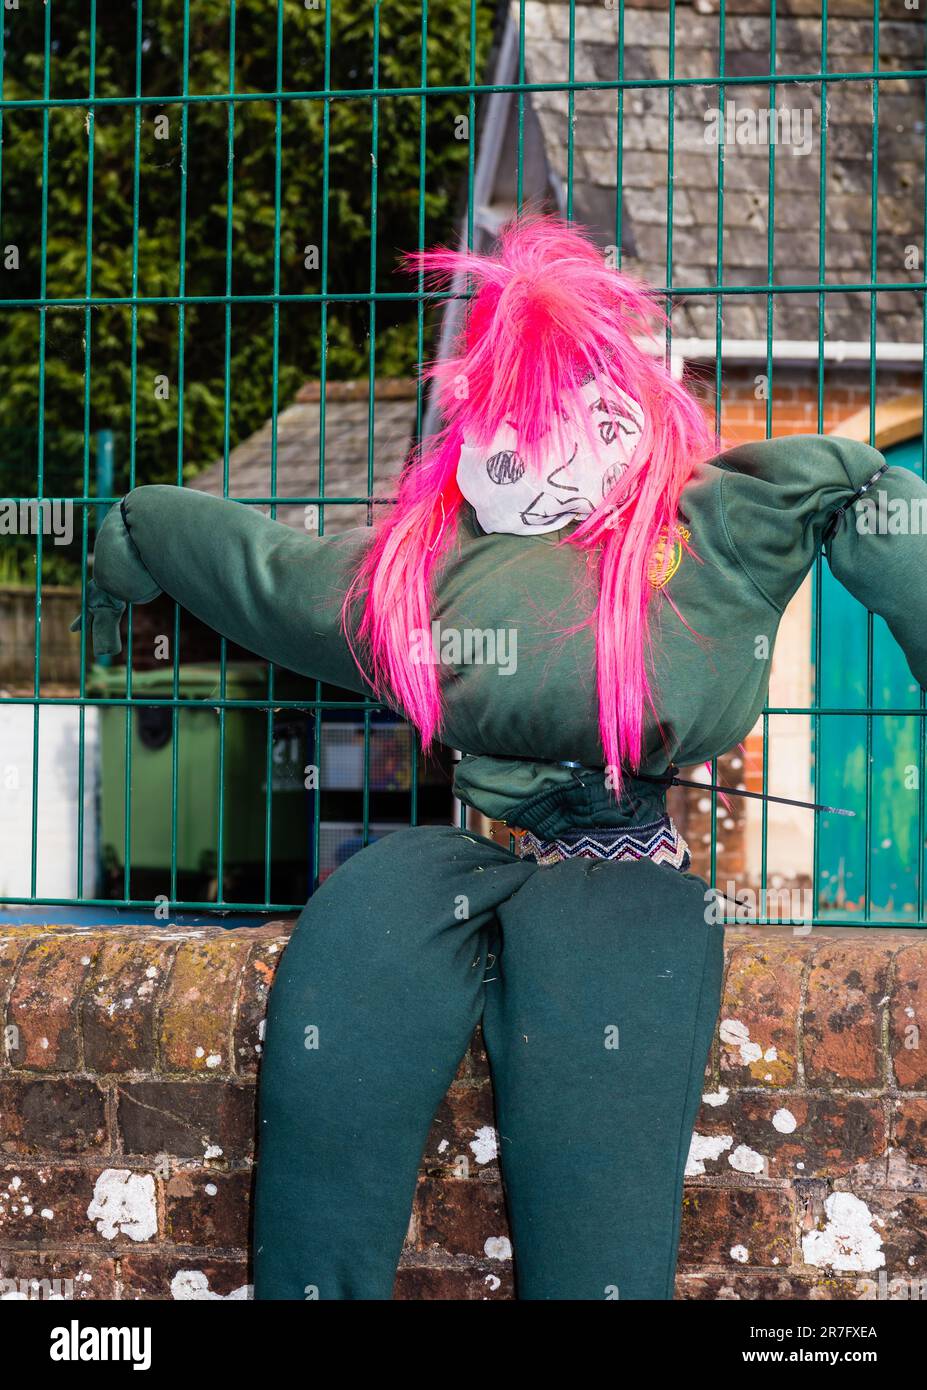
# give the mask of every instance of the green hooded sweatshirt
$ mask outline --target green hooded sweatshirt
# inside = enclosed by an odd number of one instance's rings
[[[927,527],[927,486],[908,470],[891,467],[842,516],[834,517],[886,462],[877,451],[858,441],[807,435],[742,445],[698,467],[682,494],[679,521],[691,538],[672,555],[671,576],[654,592],[650,618],[652,681],[656,711],[646,713],[641,771],[652,775],[717,756],[746,738],[766,702],[772,655],[781,615],[823,547],[834,574],[861,603],[885,618],[920,685],[927,683],[927,574],[918,516]],[[483,533],[467,504],[461,510],[457,540],[436,580],[432,618],[444,712],[441,739],[464,754],[454,777],[459,798],[489,815],[548,835],[572,827],[638,824],[661,815],[666,792],[658,785],[629,777],[620,803],[609,788],[598,729],[594,621],[597,577],[586,553],[562,543],[572,528],[533,537]],[[97,537],[90,600],[96,654],[119,652],[118,620],[125,602],[147,602],[164,591],[225,637],[277,664],[361,694],[373,694],[353,657],[340,620],[344,596],[372,534],[367,527],[330,537],[302,534],[243,505],[187,488],[157,485],[137,487],[110,511]],[[911,518],[886,528],[873,515]]]

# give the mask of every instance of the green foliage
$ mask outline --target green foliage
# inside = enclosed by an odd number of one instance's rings
[[[375,84],[373,4],[331,4],[331,47],[326,59],[324,0],[317,9],[299,0],[254,0],[237,6],[234,75],[229,79],[229,0],[198,0],[190,9],[188,92],[195,98],[234,90],[238,94],[329,90],[349,93],[332,99],[191,101],[186,108],[162,99],[184,92],[183,5],[177,0],[145,0],[141,48],[141,105],[103,105],[88,113],[91,43],[88,0],[56,0],[51,12],[51,99],[78,99],[77,105],[4,112],[0,219],[0,299],[48,298],[133,296],[164,303],[50,308],[44,317],[33,307],[4,307],[0,355],[0,495],[34,495],[40,455],[44,494],[78,495],[93,491],[93,431],[106,427],[116,434],[116,486],[189,477],[261,425],[273,411],[275,320],[278,337],[276,405],[281,409],[303,381],[319,375],[325,345],[329,378],[377,375],[408,374],[417,364],[416,302],[334,302],[327,313],[314,301],[274,305],[246,298],[273,294],[303,296],[327,289],[335,294],[414,290],[414,282],[396,275],[397,251],[450,236],[471,151],[454,124],[469,111],[466,93],[428,97],[423,130],[419,96],[360,95]],[[97,5],[95,80],[97,97],[132,98],[136,89],[136,4]],[[5,28],[5,98],[34,99],[43,96],[45,5],[26,3],[1,11]],[[390,90],[422,83],[422,0],[391,0],[380,7],[379,87]],[[471,80],[471,6],[461,0],[428,0],[427,85],[465,85]],[[473,72],[482,76],[488,51],[494,4],[479,0]],[[280,141],[279,270],[275,234],[275,156]],[[193,297],[244,296],[241,302],[173,304],[180,292]],[[42,189],[47,166],[47,229],[43,270]],[[282,56],[278,69],[278,9],[282,14]]]

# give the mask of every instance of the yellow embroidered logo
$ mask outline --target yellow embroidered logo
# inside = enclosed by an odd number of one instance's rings
[[[678,569],[683,555],[683,541],[689,541],[691,534],[689,530],[678,525],[674,530],[674,538],[671,554],[667,562],[665,554],[667,536],[665,530],[656,546],[648,574],[649,581],[654,588],[662,588],[671,579]]]

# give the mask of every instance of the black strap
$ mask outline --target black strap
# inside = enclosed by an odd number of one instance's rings
[[[756,792],[711,782],[702,782],[681,778],[676,764],[671,764],[666,773],[658,775],[648,774],[634,770],[628,771],[631,777],[660,785],[670,786],[675,785],[692,788],[703,791],[717,790],[725,794],[795,806],[844,816],[855,817],[856,811],[817,803],[811,803],[761,792]],[[561,760],[557,765],[571,770],[574,778],[582,785],[582,779],[578,775],[577,769],[582,769],[584,765],[577,761]]]
[[[856,492],[833,513],[828,522],[823,533],[823,540],[828,542],[835,533],[842,522],[843,517],[847,510],[869,490],[890,465],[887,460]]]
[[[645,774],[636,770],[631,775],[636,778],[669,786],[675,785],[693,788],[704,791],[717,790],[725,794],[795,806],[817,811],[852,817],[856,815],[856,811],[818,803],[811,803],[761,792],[756,792],[711,782],[701,782],[680,777],[675,765],[671,765],[667,772],[660,776]]]

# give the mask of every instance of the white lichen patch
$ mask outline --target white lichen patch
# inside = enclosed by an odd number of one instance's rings
[[[252,1285],[241,1286],[225,1296],[210,1290],[207,1277],[202,1271],[190,1270],[178,1270],[171,1282],[171,1293],[174,1300],[182,1301],[195,1300],[203,1301],[230,1300],[246,1300],[253,1297]]]
[[[722,1153],[733,1146],[733,1139],[732,1135],[706,1136],[695,1132],[692,1137],[685,1172],[685,1176],[698,1176],[706,1173],[705,1162],[719,1159]]]
[[[827,1223],[823,1229],[809,1232],[802,1237],[803,1258],[807,1264],[819,1267],[827,1267],[837,1271],[870,1271],[885,1266],[885,1255],[882,1249],[882,1238],[874,1227],[875,1220],[866,1203],[852,1193],[836,1192],[827,1197],[824,1204]]]
[[[113,1239],[120,1233],[136,1241],[146,1241],[157,1234],[157,1215],[154,1178],[150,1174],[134,1173],[129,1170],[106,1169],[97,1179],[92,1200],[87,1210],[87,1217],[96,1223],[97,1231],[107,1239]]]
[[[766,1161],[764,1157],[745,1144],[740,1144],[728,1157],[728,1162],[732,1168],[739,1172],[756,1175],[764,1173],[766,1166]]]
[[[484,1252],[488,1258],[502,1260],[510,1260],[512,1256],[512,1245],[507,1237],[489,1237],[484,1244]]]
[[[498,1155],[498,1148],[496,1130],[491,1126],[483,1126],[475,1132],[475,1136],[469,1145],[475,1156],[477,1163],[481,1165],[492,1162]]]
[[[785,1108],[779,1108],[772,1117],[772,1125],[779,1132],[785,1134],[794,1132],[797,1127],[798,1123],[792,1112]]]
[[[719,1035],[721,1040],[730,1047],[738,1051],[742,1063],[746,1066],[763,1058],[763,1051],[759,1044],[750,1041],[749,1028],[742,1022],[735,1019],[723,1019],[719,1028]]]
[[[729,1087],[721,1086],[717,1092],[708,1093],[704,1093],[702,1097],[703,1102],[709,1106],[716,1107],[726,1104],[728,1102],[730,1094]]]

